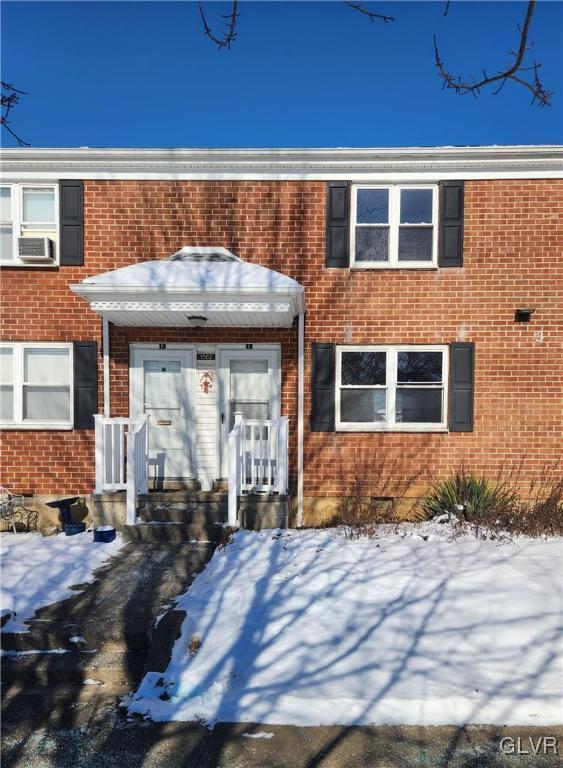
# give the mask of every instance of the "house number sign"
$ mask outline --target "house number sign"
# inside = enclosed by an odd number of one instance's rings
[[[213,353],[197,353],[197,360],[200,361],[214,361],[215,359],[215,354]]]

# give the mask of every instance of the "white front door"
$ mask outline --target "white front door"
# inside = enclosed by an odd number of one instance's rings
[[[193,370],[193,349],[154,349],[138,348],[132,350],[131,363],[131,415],[149,414],[149,481],[157,481],[192,478],[194,474],[195,432],[191,387]]]
[[[235,350],[223,349],[219,355],[220,411],[221,473],[222,477],[228,477],[227,458],[228,434],[234,423],[234,412],[240,412],[248,419],[279,419],[280,413],[279,349],[258,349],[249,350]]]

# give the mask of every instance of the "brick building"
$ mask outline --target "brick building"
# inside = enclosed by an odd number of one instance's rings
[[[561,454],[563,274],[563,147],[482,147],[472,148],[329,150],[177,150],[3,149],[1,198],[2,366],[2,486],[40,498],[135,490],[190,484],[208,491],[227,478],[239,493],[290,494],[298,522],[315,522],[362,478],[369,478],[370,496],[416,496],[460,466],[492,476],[512,472],[523,487]]]

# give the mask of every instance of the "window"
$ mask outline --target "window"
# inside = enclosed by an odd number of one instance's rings
[[[0,345],[0,422],[2,427],[33,428],[68,428],[73,426],[73,387],[72,383],[73,357],[72,344],[13,343]]]
[[[437,200],[437,185],[415,186],[373,186],[355,186],[352,190],[351,262],[354,268],[427,268],[437,266],[437,231],[436,222]]]
[[[56,185],[34,184],[13,184],[0,186],[0,262],[21,265],[28,262],[20,259],[18,255],[18,237],[48,237],[55,242],[54,250],[55,254],[58,229],[58,190]]]
[[[432,431],[446,430],[447,357],[447,346],[384,346],[378,347],[337,347],[336,383],[336,429],[343,431]]]

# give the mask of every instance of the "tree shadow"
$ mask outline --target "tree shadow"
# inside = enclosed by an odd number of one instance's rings
[[[513,710],[529,700],[554,705],[554,690],[545,682],[556,678],[561,632],[556,609],[538,604],[532,612],[528,601],[524,613],[498,611],[504,587],[482,589],[483,571],[500,567],[505,576],[518,566],[518,557],[539,558],[530,543],[509,549],[492,546],[485,563],[480,562],[481,544],[470,539],[461,549],[451,542],[382,541],[377,549],[373,541],[338,541],[338,537],[315,534],[299,563],[292,562],[291,551],[296,538],[268,533],[240,536],[212,562],[186,599],[177,601],[189,612],[172,655],[172,667],[163,675],[167,701],[145,700],[142,706],[153,718],[192,719],[203,716],[213,726],[218,721],[217,737],[201,735],[208,765],[223,765],[245,721],[250,729],[290,721],[308,726],[341,721],[342,711],[333,691],[347,700],[343,724],[331,732],[314,754],[302,755],[292,764],[313,768],[328,762],[361,727],[373,722],[396,724],[414,722],[422,725],[464,723],[448,728],[434,766],[496,765],[500,757],[475,753],[460,763],[459,751],[468,733],[465,723],[514,720]],[[318,548],[338,548],[338,568],[323,561]],[[146,676],[139,692],[148,697],[155,677]],[[202,641],[198,651],[190,656],[187,649],[195,633]],[[451,720],[444,720],[443,698],[451,700]],[[488,743],[491,750],[499,729],[492,728]],[[205,644],[210,636],[220,636],[221,643]],[[527,622],[528,634],[523,648],[521,632]],[[236,594],[236,615],[229,609]],[[456,557],[448,556],[447,548],[456,548]],[[177,664],[185,670],[176,680]],[[537,632],[528,630],[531,622],[537,624]],[[211,595],[204,584],[214,582]],[[532,570],[541,573],[539,559]],[[460,604],[471,610],[460,614]]]
[[[3,658],[3,765],[26,765],[32,751],[48,746],[44,764],[58,766],[75,765],[79,754],[84,765],[112,765],[112,754],[121,731],[139,729],[138,723],[129,723],[119,705],[123,694],[136,688],[143,676],[147,655],[152,643],[155,624],[177,594],[186,589],[197,572],[203,568],[214,550],[211,545],[137,545],[127,544],[94,574],[95,582],[75,586],[69,599],[40,608],[27,623],[29,633],[2,633],[2,644],[6,654]],[[97,739],[97,754],[89,761],[87,732]],[[37,653],[37,651],[57,648],[66,653]],[[41,573],[31,571],[28,578],[41,579]],[[158,740],[158,733],[153,733],[151,739]]]

